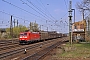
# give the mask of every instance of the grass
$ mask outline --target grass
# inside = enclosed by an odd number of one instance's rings
[[[79,57],[87,57],[85,58],[89,57],[90,59],[90,43],[80,43],[76,44],[73,44],[72,49],[66,52],[67,51],[63,51],[63,53],[58,55],[61,57],[70,57],[74,58]],[[67,43],[65,47],[70,47],[70,44]]]

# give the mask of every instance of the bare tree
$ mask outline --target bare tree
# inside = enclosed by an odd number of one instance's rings
[[[83,13],[83,17],[88,17],[86,16],[90,15],[90,0],[82,0],[81,2],[77,2],[76,4],[76,8],[81,12],[82,15]]]

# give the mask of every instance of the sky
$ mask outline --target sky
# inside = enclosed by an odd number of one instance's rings
[[[71,0],[0,0],[0,7],[1,5],[0,10],[0,28],[6,28],[10,27],[10,17],[12,14],[13,18],[13,22],[15,18],[15,21],[17,21],[18,19],[19,25],[23,25],[29,27],[30,22],[35,22],[40,26],[41,24],[41,30],[45,30],[46,31],[48,27],[48,31],[57,31],[61,33],[68,33],[69,28],[68,24],[69,26],[68,22],[69,23],[68,15],[70,14],[68,13],[69,7],[69,1]],[[82,20],[82,16],[76,7],[76,3],[81,1],[83,0],[72,0],[72,8],[75,9],[75,20],[76,22]],[[72,11],[72,16],[74,15],[74,14]],[[73,21],[73,17],[72,18]]]

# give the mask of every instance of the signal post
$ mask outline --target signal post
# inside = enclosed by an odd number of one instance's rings
[[[68,13],[69,11],[69,17],[68,15],[69,19],[69,41],[72,47],[72,0],[70,0],[69,3],[69,9]]]

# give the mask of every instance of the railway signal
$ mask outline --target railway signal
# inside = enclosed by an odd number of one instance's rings
[[[69,38],[71,46],[72,44],[72,0],[70,0],[69,3],[69,12],[68,10],[69,14]]]

